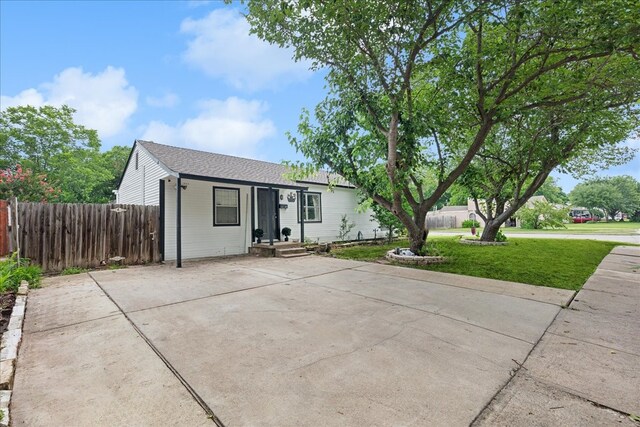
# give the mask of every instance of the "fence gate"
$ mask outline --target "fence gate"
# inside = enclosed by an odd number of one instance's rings
[[[11,233],[13,239],[20,249],[20,254],[38,264],[46,271],[60,271],[70,267],[93,268],[115,261],[125,264],[139,264],[159,262],[161,258],[159,239],[159,206],[151,206],[103,204],[54,204],[17,202],[17,224],[12,224]]]

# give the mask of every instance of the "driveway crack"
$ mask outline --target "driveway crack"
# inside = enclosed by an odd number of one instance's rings
[[[215,425],[219,427],[225,427],[223,422],[217,417],[213,411],[203,399],[196,391],[177,370],[171,363],[133,321],[129,317],[120,306],[106,291],[94,277],[90,272],[89,275],[95,283],[117,308],[138,334],[147,344],[151,349],[161,360],[178,380],[186,389],[187,391],[202,408],[205,412],[208,418],[212,420]]]

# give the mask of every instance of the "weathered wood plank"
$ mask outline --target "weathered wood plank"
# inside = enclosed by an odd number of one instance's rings
[[[111,258],[118,256],[124,257],[124,264],[135,264],[157,262],[161,259],[157,232],[159,228],[159,208],[155,206],[119,205],[18,203],[18,220],[21,226],[15,238],[19,239],[21,250],[21,256],[30,258],[34,263],[41,265],[45,271],[60,271],[69,267],[97,267]],[[118,208],[127,210],[119,212],[113,210]]]

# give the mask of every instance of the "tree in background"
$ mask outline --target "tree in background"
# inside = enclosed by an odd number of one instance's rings
[[[412,2],[381,0],[294,1],[265,0],[248,2],[248,20],[254,34],[271,43],[294,49],[294,59],[309,59],[314,69],[326,69],[329,94],[315,109],[315,121],[304,111],[299,128],[300,137],[290,137],[290,142],[318,168],[327,166],[357,186],[379,205],[388,210],[407,228],[412,252],[420,253],[427,236],[425,216],[469,166],[495,125],[523,112],[571,103],[600,88],[587,84],[595,69],[607,70],[607,58],[633,56],[640,37],[637,32],[638,13],[631,0],[587,2],[577,0],[524,2],[427,0]],[[431,191],[426,191],[418,174],[426,166],[432,166],[437,173],[437,186]],[[375,171],[381,164],[386,168],[382,181]],[[575,78],[570,84],[566,77],[569,73]],[[565,83],[560,87],[552,83],[557,80]]]
[[[15,196],[21,201],[29,201],[46,202],[55,200],[59,193],[47,181],[46,175],[42,174],[35,174],[31,169],[23,169],[20,163],[13,168],[9,168],[0,170],[0,200],[5,200]]]
[[[628,162],[636,152],[622,144],[638,126],[639,112],[632,107],[640,92],[640,68],[635,71],[637,84],[620,89],[614,81],[606,85],[612,75],[606,73],[599,85],[603,90],[576,103],[522,114],[496,126],[485,144],[459,181],[469,189],[476,203],[476,211],[485,222],[481,240],[493,241],[500,227],[542,189],[551,195],[553,201],[562,202],[561,190],[551,182],[544,188],[551,172],[556,169],[573,173],[578,175]],[[618,71],[622,74],[632,71],[623,66]],[[479,201],[483,202],[484,210],[480,205]]]
[[[34,181],[40,181],[57,190],[46,193],[48,197],[41,197],[41,192],[37,191],[37,186],[22,192],[22,199],[26,201],[50,201],[76,203],[106,203],[113,199],[112,193],[123,170],[130,151],[128,147],[115,146],[106,152],[100,152],[101,145],[96,131],[74,123],[73,116],[74,110],[67,106],[57,107],[49,106],[35,107],[31,106],[9,107],[0,112],[0,167],[15,172],[19,167]]]
[[[550,175],[534,194],[534,196],[544,196],[546,200],[550,203],[555,204],[564,204],[569,201],[569,197],[562,189],[558,184],[555,178]]]
[[[9,167],[21,162],[24,168],[32,169],[36,174],[44,173],[49,174],[52,170],[51,162],[55,156],[79,149],[99,150],[100,142],[96,131],[73,123],[73,114],[75,110],[67,106],[58,107],[48,106],[35,107],[27,106],[10,107],[0,112],[0,167]]]
[[[554,228],[566,228],[565,223],[570,220],[569,213],[569,208],[559,208],[547,201],[534,201],[531,207],[525,206],[521,207],[515,215],[521,220],[522,228],[533,229]]]
[[[604,214],[605,220],[612,219],[619,213],[625,213],[632,217],[640,208],[640,183],[632,177],[626,175],[603,178],[597,178],[580,183],[570,192],[569,196],[572,203],[576,206],[584,207],[591,210],[600,209]]]

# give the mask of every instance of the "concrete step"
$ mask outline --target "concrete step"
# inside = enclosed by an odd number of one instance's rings
[[[299,247],[293,247],[289,248],[277,248],[275,251],[275,256],[278,257],[284,257],[288,255],[293,255],[306,254],[307,252],[305,248]]]
[[[305,257],[304,256],[312,255],[311,254],[311,253],[305,251],[304,253],[295,253],[279,255],[279,257],[284,258]]]

